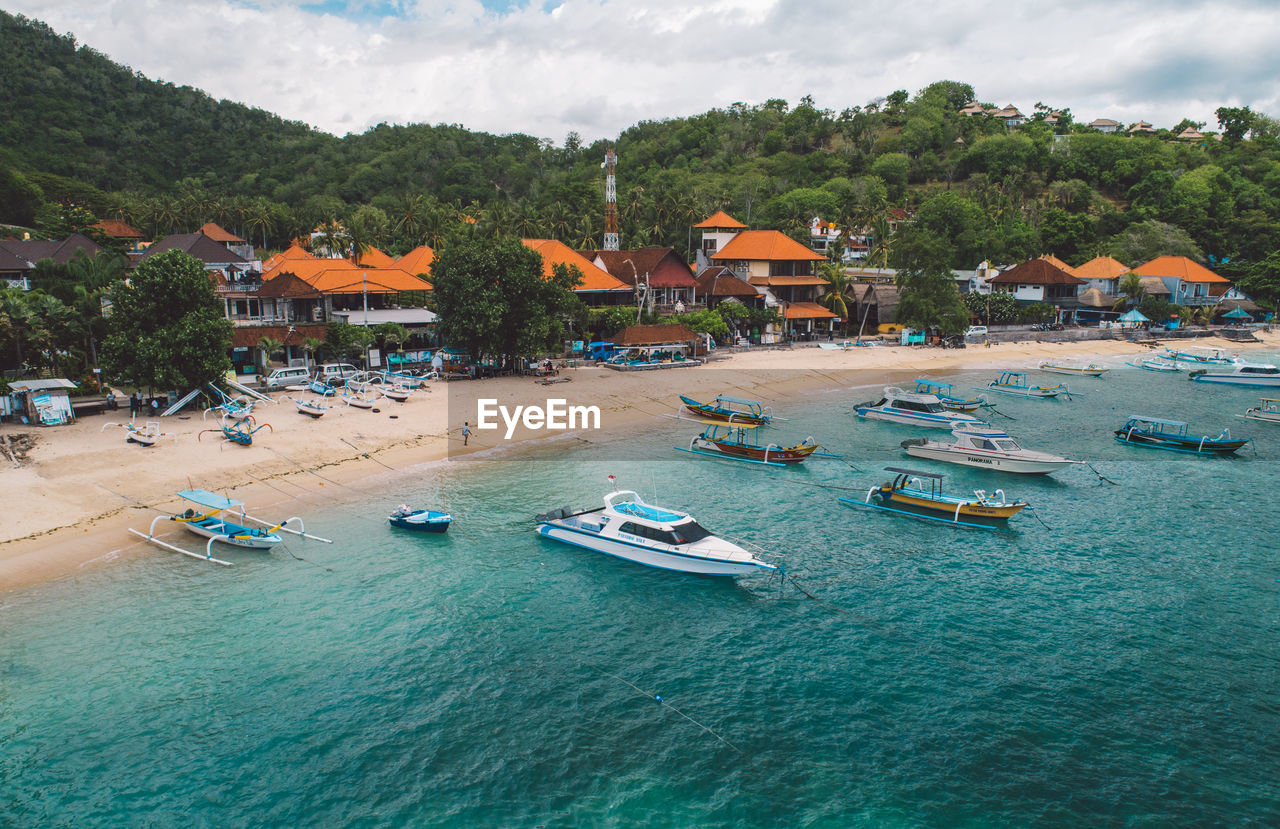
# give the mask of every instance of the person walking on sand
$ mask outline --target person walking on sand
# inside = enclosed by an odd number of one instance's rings
[[[130,417],[136,417],[139,411],[141,403],[139,396],[135,390],[130,398]]]
[[[462,429],[462,435],[464,439],[464,446],[468,445],[471,432],[468,422],[464,422]]]

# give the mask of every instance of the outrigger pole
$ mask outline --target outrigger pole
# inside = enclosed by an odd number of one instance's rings
[[[211,538],[206,549],[206,554],[202,555],[173,545],[155,538],[153,534],[146,534],[132,528],[128,528],[129,532],[152,543],[175,552],[191,557],[225,566],[232,566],[234,563],[212,557],[211,548],[214,539]],[[155,520],[161,520],[165,516],[161,516]],[[154,521],[151,528],[154,529]]]

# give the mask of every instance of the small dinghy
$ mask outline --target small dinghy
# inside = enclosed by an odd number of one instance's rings
[[[442,533],[448,530],[453,521],[451,514],[425,509],[413,509],[407,505],[402,504],[387,517],[392,526],[423,532]]]

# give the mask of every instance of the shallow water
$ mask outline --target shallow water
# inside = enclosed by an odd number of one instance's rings
[[[792,420],[774,428],[783,439],[813,435],[861,470],[833,460],[780,471],[677,454],[697,426],[663,419],[625,435],[582,435],[499,460],[447,462],[345,489],[336,506],[309,496],[295,507],[333,546],[295,541],[269,554],[231,550],[227,569],[161,553],[0,598],[0,825],[576,825],[765,826],[1278,823],[1280,703],[1276,479],[1280,426],[1234,419],[1262,394],[1125,368],[1103,379],[1064,378],[1079,394],[1072,402],[999,398],[1000,424],[1031,446],[1090,460],[1112,487],[1083,467],[1036,479],[907,459],[898,441],[931,433],[897,425],[858,422],[849,411],[868,391],[829,392],[774,404]],[[775,575],[726,580],[665,573],[537,538],[529,518],[551,506],[596,506],[610,475],[661,504],[690,510],[707,526],[758,545],[817,601]],[[1034,504],[1003,532],[965,530],[838,504],[836,486],[864,490],[886,478],[885,464],[943,471],[948,492],[1001,488]],[[1110,434],[1132,412],[1189,420],[1197,431],[1255,436],[1257,446],[1232,459],[1198,459],[1119,445]],[[399,502],[449,507],[458,523],[442,538],[391,530],[384,515]],[[990,374],[962,376],[959,385],[976,385]]]

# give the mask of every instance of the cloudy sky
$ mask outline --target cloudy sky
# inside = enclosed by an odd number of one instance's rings
[[[752,104],[779,97],[794,103],[809,93],[820,107],[838,111],[904,88],[912,93],[937,79],[970,82],[983,102],[1015,104],[1029,114],[1037,101],[1070,109],[1078,121],[1106,116],[1127,123],[1143,119],[1168,128],[1186,116],[1216,127],[1215,108],[1237,104],[1280,117],[1280,4],[1275,0],[1075,0],[1068,2],[969,0],[348,0],[0,0],[0,9],[36,18],[152,78],[192,86],[342,135],[384,122],[454,123],[499,134],[521,132],[561,143],[571,130],[588,140],[613,137],[636,121],[694,114],[740,101]]]

